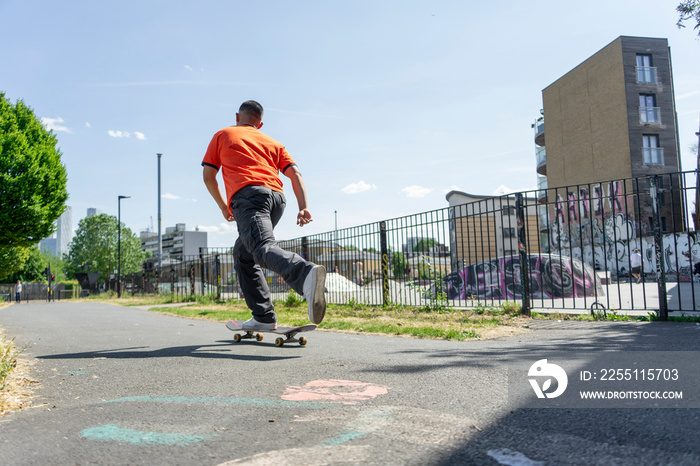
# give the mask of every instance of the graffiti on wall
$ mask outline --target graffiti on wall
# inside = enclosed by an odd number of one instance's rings
[[[543,254],[530,254],[528,258],[528,265],[531,296],[535,298],[563,298],[604,295],[603,289],[596,277],[595,271],[591,267],[580,260],[564,256]],[[507,256],[493,259],[468,266],[461,270],[454,272],[446,277],[446,290],[448,299],[486,298],[495,299],[522,299],[521,265],[519,256]]]
[[[598,270],[608,270],[619,276],[628,276],[630,269],[630,257],[634,249],[638,248],[643,258],[643,269],[646,274],[656,273],[656,257],[652,226],[646,217],[637,222],[628,214],[634,211],[634,196],[625,196],[623,181],[618,181],[581,189],[577,192],[568,192],[565,199],[559,193],[553,205],[553,216],[549,227],[551,252],[564,255],[580,260]],[[700,281],[700,275],[693,275],[693,265],[700,262],[700,237],[695,232],[663,234],[662,239],[662,249],[663,267],[668,281]]]
[[[602,244],[606,242],[628,241],[636,236],[636,224],[632,219],[628,218],[626,213],[633,211],[633,200],[625,197],[623,182],[618,181],[603,185],[581,188],[576,192],[568,192],[566,201],[559,193],[553,205],[554,213],[550,226],[550,239],[552,248],[562,250],[587,244]]]

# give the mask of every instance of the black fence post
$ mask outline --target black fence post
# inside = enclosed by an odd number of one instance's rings
[[[386,222],[382,221],[380,224],[380,237],[381,259],[382,289],[382,301],[384,306],[388,306],[390,303],[389,278],[389,264],[387,240]]]
[[[200,282],[201,295],[203,296],[208,293],[205,293],[205,268],[203,255],[202,250],[204,248],[200,248],[199,261],[200,259]]]
[[[308,237],[302,237],[301,240],[301,254],[300,254],[302,258],[308,261],[309,260],[308,245]]]
[[[661,226],[660,213],[659,184],[660,176],[656,175],[650,178],[650,192],[652,200],[652,204],[654,211],[653,219],[654,239],[656,266],[656,273],[659,301],[659,318],[662,322],[668,320],[668,308],[666,284],[663,249],[663,244]]]
[[[215,272],[216,276],[217,296],[217,300],[221,300],[221,267],[219,254],[215,254]]]
[[[522,193],[516,193],[516,210],[517,226],[518,244],[520,268],[520,277],[522,292],[522,306],[521,313],[527,316],[531,316],[530,297],[529,270],[529,261],[527,247],[527,238],[525,224],[525,209],[523,203],[523,197]]]

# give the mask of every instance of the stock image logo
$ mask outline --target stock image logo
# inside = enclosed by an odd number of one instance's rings
[[[530,368],[528,372],[528,377],[536,377],[528,379],[538,398],[555,398],[563,394],[567,387],[568,383],[568,378],[566,372],[559,365],[548,363],[546,358],[535,362]],[[552,379],[556,380],[556,389],[550,392],[549,390],[552,389]],[[539,384],[542,380],[542,385]]]

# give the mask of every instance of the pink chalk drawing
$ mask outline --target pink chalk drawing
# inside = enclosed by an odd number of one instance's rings
[[[286,388],[284,393],[281,398],[287,401],[317,401],[346,404],[354,404],[372,399],[378,396],[388,394],[389,387],[366,382],[332,379],[327,380],[317,380],[309,382],[302,387],[296,386],[290,386]]]

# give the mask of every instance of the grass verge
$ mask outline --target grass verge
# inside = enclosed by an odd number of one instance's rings
[[[528,332],[528,324],[533,319],[572,321],[598,321],[647,322],[659,319],[652,311],[646,316],[631,316],[619,313],[615,310],[609,310],[604,314],[593,315],[589,312],[576,314],[533,312],[531,318],[520,315],[521,305],[517,302],[507,302],[500,306],[479,305],[470,309],[456,309],[445,306],[431,307],[387,306],[383,307],[369,306],[354,301],[344,305],[329,304],[326,316],[319,329],[341,332],[383,334],[423,338],[455,340],[488,339],[512,336]],[[250,318],[250,312],[242,300],[217,301],[213,296],[197,296],[187,307],[156,307],[171,302],[170,296],[127,297],[107,299],[103,296],[95,300],[128,306],[147,305],[155,306],[152,311],[189,318],[223,322],[231,319],[246,320]],[[296,293],[290,293],[285,300],[275,302],[279,326],[296,326],[308,324],[306,303]],[[688,316],[672,317],[668,321],[689,322],[700,322],[700,317]]]
[[[432,311],[425,308],[414,308],[403,306],[374,307],[354,303],[346,305],[329,304],[324,321],[319,325],[319,329],[344,332],[382,334],[426,338],[455,340],[488,339],[524,333],[529,331],[523,327],[524,319],[518,315],[519,308],[508,307],[498,308],[480,308],[472,310],[444,310]],[[155,307],[150,310],[188,318],[224,322],[231,319],[246,320],[250,317],[250,312],[243,301],[233,300],[225,302],[204,302],[182,307]],[[275,303],[279,326],[301,326],[309,323],[306,303],[293,297]]]

